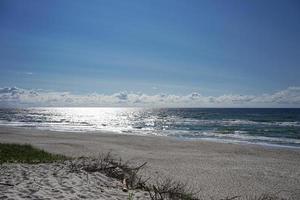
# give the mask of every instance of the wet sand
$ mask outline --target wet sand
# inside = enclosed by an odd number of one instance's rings
[[[139,163],[148,162],[147,166],[143,172],[145,177],[151,177],[154,181],[157,177],[170,176],[184,182],[186,181],[196,189],[200,191],[200,196],[206,198],[221,198],[238,195],[244,196],[250,196],[259,195],[265,193],[275,193],[279,196],[300,199],[300,149],[293,149],[244,144],[232,144],[207,141],[181,141],[174,138],[164,137],[123,135],[105,132],[73,133],[56,132],[24,128],[18,128],[0,127],[0,142],[4,143],[28,143],[51,152],[64,154],[70,156],[97,156],[99,153],[111,151],[115,154],[132,163]]]

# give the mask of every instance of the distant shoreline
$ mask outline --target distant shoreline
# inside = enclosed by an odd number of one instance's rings
[[[189,180],[187,181],[203,191],[202,195],[208,197],[213,196],[217,198],[241,194],[250,196],[281,191],[280,195],[284,197],[300,197],[299,189],[300,175],[300,149],[272,148],[255,145],[245,145],[220,143],[205,141],[180,141],[176,139],[168,137],[138,136],[103,133],[79,133],[73,134],[60,132],[46,131],[31,129],[0,127],[0,141],[3,143],[28,143],[53,153],[60,153],[69,156],[96,156],[100,153],[110,151],[133,163],[137,163],[148,162],[144,175],[153,177],[158,176],[171,176],[182,181]]]

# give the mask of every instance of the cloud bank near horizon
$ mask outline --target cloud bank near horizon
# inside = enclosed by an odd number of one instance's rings
[[[220,96],[206,96],[199,93],[194,93],[185,95],[162,94],[150,95],[141,93],[121,92],[109,95],[94,93],[82,95],[75,94],[68,92],[56,92],[38,89],[25,89],[14,87],[5,87],[0,89],[0,107],[29,107],[56,106],[54,107],[67,106],[73,107],[80,106],[114,106],[122,107],[126,106],[149,107],[300,107],[300,87],[289,87],[286,89],[271,94],[251,95],[225,94]]]

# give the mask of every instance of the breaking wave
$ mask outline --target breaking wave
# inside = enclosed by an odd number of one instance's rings
[[[96,132],[107,131],[125,134],[166,136],[175,137],[183,139],[197,139],[214,140],[226,142],[241,142],[287,146],[300,147],[300,109],[152,109],[130,108],[32,108],[30,109],[0,109],[0,125],[4,126],[23,127],[35,128],[45,130],[72,132],[81,132],[92,131]]]

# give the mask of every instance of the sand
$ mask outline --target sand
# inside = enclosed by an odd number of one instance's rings
[[[221,143],[209,141],[182,141],[174,138],[164,137],[123,135],[105,132],[75,133],[70,133],[56,132],[24,128],[16,128],[0,127],[0,142],[19,143],[28,143],[51,152],[64,154],[70,156],[96,156],[101,152],[106,152],[111,151],[134,164],[137,163],[149,162],[143,172],[144,177],[151,177],[151,180],[155,180],[159,177],[170,176],[183,182],[187,181],[191,186],[200,191],[199,196],[206,199],[211,197],[215,199],[238,195],[245,197],[250,196],[260,195],[264,193],[271,193],[283,197],[287,197],[295,199],[300,199],[300,149],[283,148],[244,144],[235,144]],[[77,191],[84,191],[97,186],[83,186],[86,188],[78,189],[78,184],[72,185],[71,178],[64,180],[70,183],[67,185]],[[43,176],[42,180],[47,179],[53,171],[51,166],[47,166],[50,168],[47,176]]]
[[[68,199],[72,200],[81,199],[93,199],[116,200],[121,200],[128,199],[128,193],[122,191],[122,184],[116,180],[108,177],[98,172],[92,173],[87,173],[83,171],[74,173],[75,172],[70,172],[69,168],[67,164],[61,163],[63,164],[38,164],[34,165],[24,164],[6,164],[1,167],[1,174],[0,199],[11,199],[15,200],[22,199]],[[148,193],[141,191],[129,191],[134,195],[134,199],[149,199]]]

